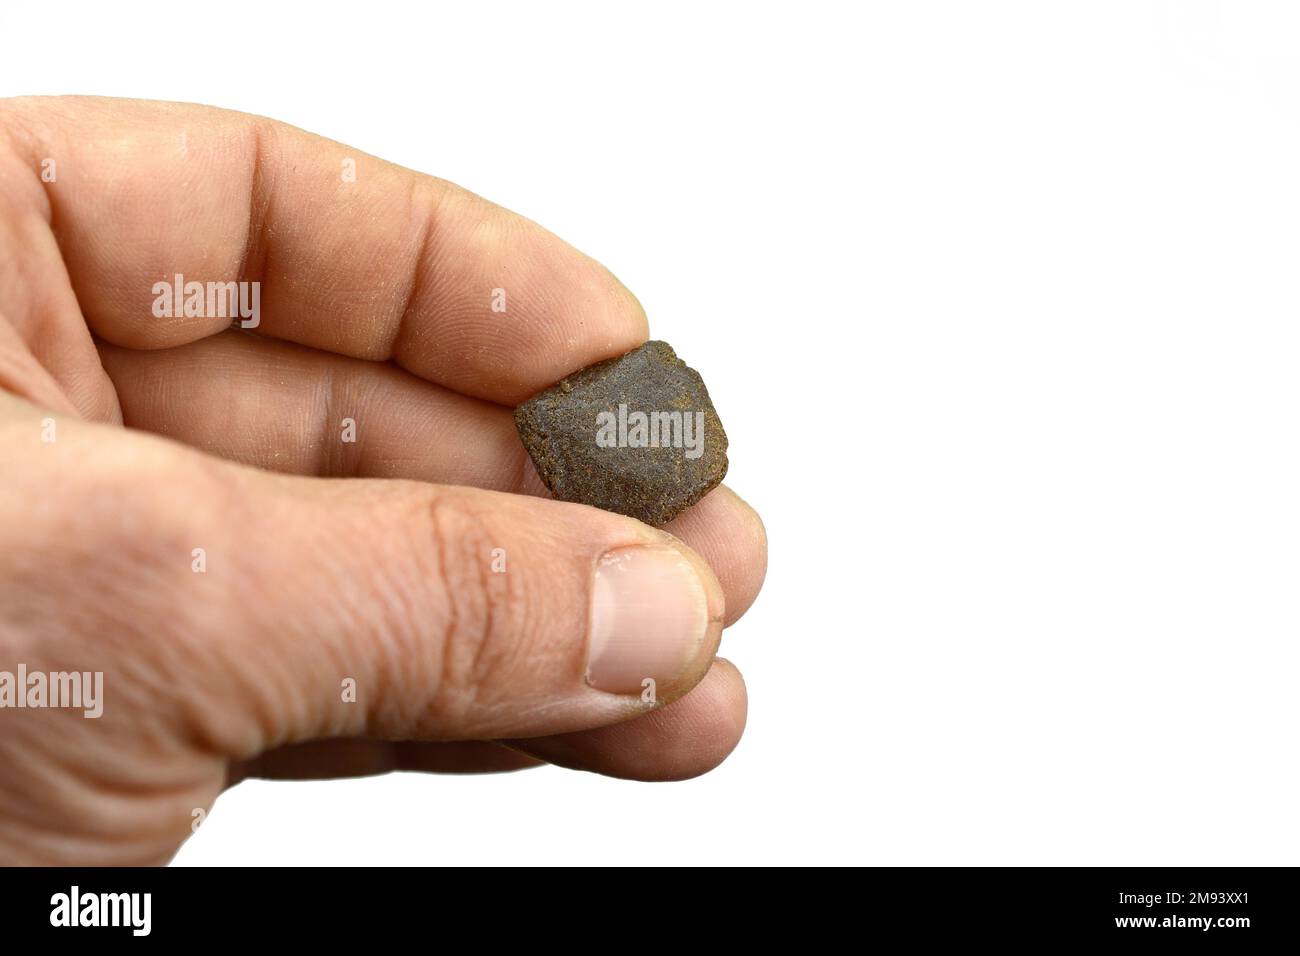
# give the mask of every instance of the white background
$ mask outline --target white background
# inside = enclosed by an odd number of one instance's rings
[[[772,547],[766,591],[722,645],[748,678],[751,706],[747,737],[720,770],[687,784],[637,784],[551,769],[492,778],[401,775],[338,783],[245,783],[221,799],[178,863],[462,863],[1297,864],[1297,813],[1300,329],[1300,11],[1286,3],[619,4],[367,3],[271,4],[6,4],[0,14],[0,93],[88,93],[195,101],[266,114],[455,181],[538,220],[610,266],[647,306],[653,329],[705,375],[732,440],[730,484],[765,515]]]

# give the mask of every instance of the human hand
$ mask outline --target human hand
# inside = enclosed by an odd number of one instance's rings
[[[725,487],[658,531],[631,518],[548,499],[516,434],[509,408],[580,367],[634,348],[648,337],[638,302],[607,271],[536,225],[443,181],[394,166],[279,123],[202,107],[73,97],[0,101],[0,704],[37,701],[16,675],[86,674],[82,707],[48,706],[71,685],[45,689],[44,705],[0,707],[0,863],[165,863],[228,785],[246,777],[317,777],[383,772],[517,770],[540,762],[646,780],[684,778],[714,768],[737,743],[745,721],[745,687],[735,668],[714,656],[722,630],[753,602],[766,569],[766,541],[758,515]],[[260,282],[257,328],[233,328],[229,315],[156,316],[154,287],[180,273],[187,282]],[[504,289],[506,313],[495,312],[493,290]]]

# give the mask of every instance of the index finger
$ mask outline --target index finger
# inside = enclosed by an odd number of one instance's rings
[[[356,358],[393,361],[414,374],[470,395],[512,405],[576,369],[630,350],[648,338],[645,316],[636,300],[606,269],[536,224],[456,186],[268,119],[201,106],[79,97],[22,99],[0,102],[0,126],[32,176],[14,187],[40,208],[52,225],[84,318],[96,334],[119,346],[150,349],[187,343],[228,328],[230,315],[156,316],[156,282],[259,282],[258,332]],[[42,162],[55,161],[56,180],[41,182]]]

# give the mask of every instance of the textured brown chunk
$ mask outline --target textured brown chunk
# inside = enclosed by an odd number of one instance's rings
[[[652,341],[620,357],[592,365],[569,376],[520,405],[514,414],[519,434],[547,488],[560,500],[584,503],[658,525],[671,520],[719,484],[727,471],[727,438],[700,375],[684,364],[666,342]]]

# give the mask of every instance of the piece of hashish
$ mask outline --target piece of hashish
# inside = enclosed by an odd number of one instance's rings
[[[529,399],[514,411],[518,432],[545,485],[558,500],[582,503],[630,516],[652,525],[664,524],[696,502],[721,482],[727,470],[727,438],[700,375],[679,359],[667,342],[651,341],[625,355],[584,368]]]

